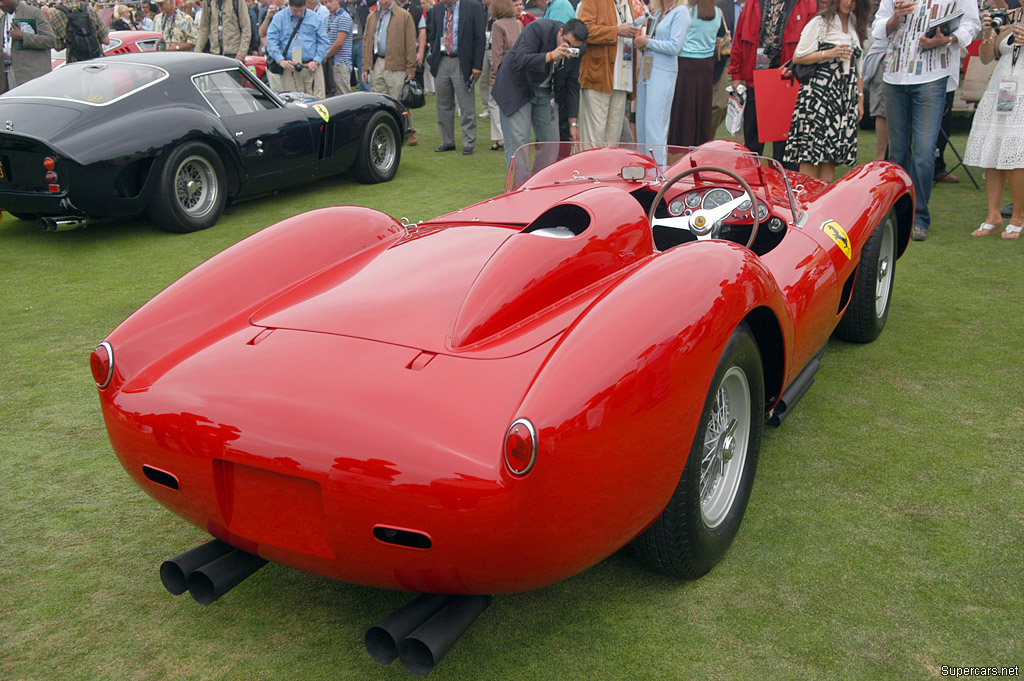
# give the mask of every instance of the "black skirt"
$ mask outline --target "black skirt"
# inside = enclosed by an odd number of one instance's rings
[[[714,56],[700,59],[679,57],[675,94],[673,100],[668,137],[668,143],[672,145],[689,146],[697,146],[713,138],[712,121],[712,113]]]

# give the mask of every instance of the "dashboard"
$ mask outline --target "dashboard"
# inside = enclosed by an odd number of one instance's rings
[[[720,187],[701,187],[686,192],[676,197],[668,203],[668,211],[671,216],[676,217],[683,215],[689,215],[700,209],[706,210],[715,208],[746,194],[741,190],[733,190]],[[752,221],[750,201],[747,197],[726,219],[730,221]],[[769,209],[764,203],[757,201],[758,220],[763,223],[769,218]]]

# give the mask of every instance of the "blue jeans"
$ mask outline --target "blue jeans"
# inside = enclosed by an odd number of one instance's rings
[[[531,100],[522,106],[510,116],[500,112],[500,119],[506,158],[506,167],[510,165],[512,156],[519,147],[530,142],[531,126],[536,142],[559,142],[558,108],[553,98],[552,88],[538,88]]]
[[[358,90],[363,91],[369,91],[369,85],[363,82],[362,77],[363,51],[363,42],[361,40],[357,42],[353,42],[352,51],[352,57],[355,70],[356,69],[358,85]]]
[[[930,222],[928,204],[933,184],[936,142],[939,134],[945,101],[947,77],[921,84],[903,85],[886,84],[886,113],[889,135],[889,160],[901,166],[909,173],[915,189],[916,198],[914,224],[927,232]]]

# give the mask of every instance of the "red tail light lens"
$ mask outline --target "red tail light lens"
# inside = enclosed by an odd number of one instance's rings
[[[90,356],[90,365],[92,374],[95,382],[100,389],[106,388],[110,383],[112,379],[114,366],[112,348],[108,342],[104,341],[97,346]]]
[[[55,167],[55,162],[53,158],[47,157],[43,159],[43,165],[46,170],[53,170]]]
[[[530,472],[536,461],[537,449],[537,440],[536,431],[532,423],[524,418],[516,420],[507,431],[504,448],[504,455],[505,463],[511,473],[517,476],[523,476]]]
[[[54,171],[50,170],[45,173],[45,179],[48,183],[53,184],[57,184],[57,175]]]

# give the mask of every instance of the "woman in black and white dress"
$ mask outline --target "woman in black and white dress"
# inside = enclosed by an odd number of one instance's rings
[[[871,7],[867,0],[824,0],[819,12],[804,28],[793,59],[793,64],[816,65],[815,72],[810,81],[800,86],[783,162],[799,164],[802,173],[825,180],[833,180],[835,165],[855,165],[857,156],[857,124],[863,115],[863,84],[860,75],[861,41],[865,38]]]

